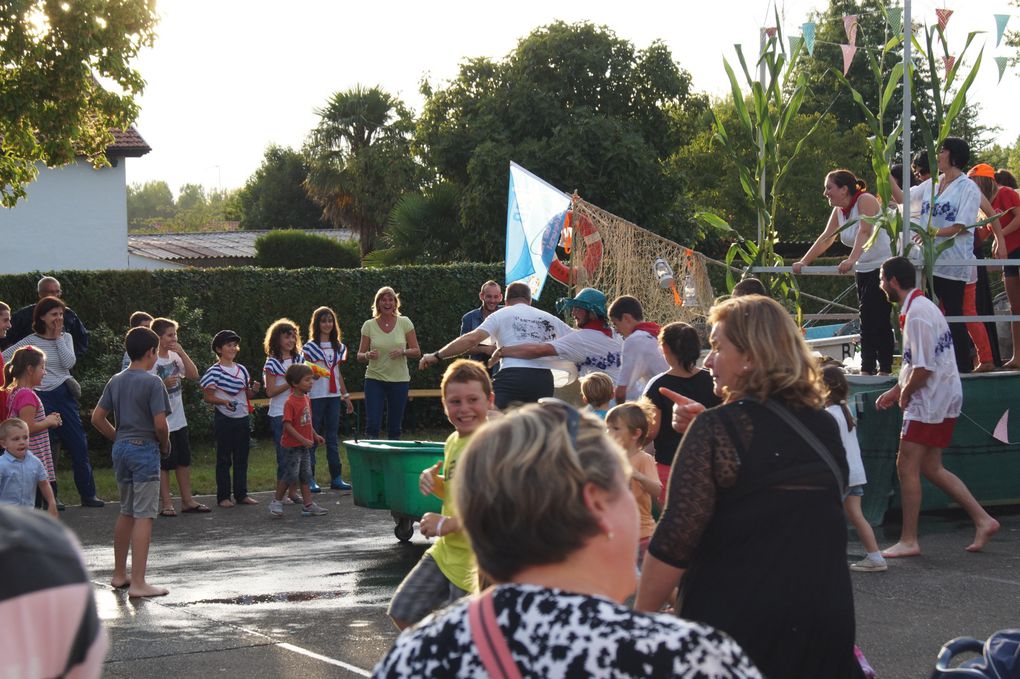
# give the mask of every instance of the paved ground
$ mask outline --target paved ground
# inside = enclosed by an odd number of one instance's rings
[[[426,544],[418,534],[409,546],[395,541],[388,512],[354,508],[351,498],[328,493],[318,497],[331,514],[317,518],[302,518],[293,506],[283,519],[271,520],[266,510],[267,494],[258,494],[262,505],[156,520],[149,581],[171,588],[168,598],[137,602],[106,586],[112,572],[112,531],[117,505],[94,511],[71,506],[61,517],[80,537],[94,578],[99,609],[113,639],[107,667],[109,677],[229,675],[251,677],[279,676],[328,677],[366,676],[397,635],[384,613],[393,589],[422,553]],[[853,574],[859,644],[884,678],[928,677],[940,644],[958,635],[985,637],[996,629],[1020,625],[1020,511],[996,511],[1004,527],[985,553],[973,555],[962,550],[972,537],[967,519],[955,514],[924,518],[924,557],[898,562],[885,574]],[[850,559],[862,556],[859,544],[850,544]]]

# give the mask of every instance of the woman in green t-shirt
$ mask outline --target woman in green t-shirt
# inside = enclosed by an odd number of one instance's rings
[[[407,359],[419,359],[421,355],[413,324],[410,319],[400,314],[400,300],[393,288],[386,286],[378,290],[372,304],[373,318],[363,323],[357,357],[358,362],[368,362],[364,386],[366,410],[365,436],[370,439],[377,438],[380,432],[384,405],[387,411],[387,435],[390,440],[400,439],[402,420],[408,397],[410,379]]]

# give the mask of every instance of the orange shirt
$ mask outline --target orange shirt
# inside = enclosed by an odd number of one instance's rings
[[[283,423],[289,422],[299,434],[314,443],[314,436],[309,396],[293,388],[284,406]],[[306,447],[305,443],[298,440],[290,435],[285,427],[281,437],[281,444],[285,447]]]
[[[651,509],[653,499],[637,481],[631,480],[631,491],[636,499],[639,510],[640,520],[640,526],[639,539],[650,538],[655,528],[655,522],[652,516]],[[641,451],[628,459],[633,469],[650,478],[657,479],[658,473],[655,458],[645,452]]]

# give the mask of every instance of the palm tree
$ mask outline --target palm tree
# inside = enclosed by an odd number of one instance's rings
[[[410,151],[410,137],[414,124],[410,113],[401,101],[377,87],[367,89],[357,86],[349,90],[334,93],[325,107],[316,111],[321,120],[311,134],[306,149],[309,159],[309,172],[305,185],[310,197],[323,208],[323,216],[337,228],[347,228],[358,233],[362,255],[371,251],[386,222],[390,210],[402,193],[417,188],[419,169]]]

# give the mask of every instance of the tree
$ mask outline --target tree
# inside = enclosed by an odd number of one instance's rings
[[[385,265],[438,263],[447,263],[472,260],[471,254],[460,242],[461,229],[459,220],[460,204],[460,189],[450,182],[442,182],[419,192],[407,193],[399,199],[391,211],[383,240],[389,247],[385,250],[376,250],[374,260]]]
[[[478,57],[463,63],[456,79],[435,90],[427,82],[421,89],[426,98],[415,141],[425,164],[443,179],[460,187],[460,241],[477,260],[497,260],[503,256],[509,161],[514,160],[565,191],[578,190],[584,198],[643,226],[675,238],[694,232],[682,199],[682,176],[667,171],[663,161],[684,142],[694,120],[707,109],[707,99],[692,92],[690,75],[679,68],[665,45],[657,42],[640,51],[605,27],[557,22],[533,31],[501,62]]]
[[[287,229],[320,227],[323,223],[322,210],[310,199],[303,185],[308,175],[308,164],[302,154],[288,147],[271,145],[266,149],[262,164],[247,181],[239,196],[241,227],[245,229]]]
[[[25,185],[37,177],[37,163],[54,167],[72,162],[79,154],[98,166],[109,165],[104,151],[114,140],[110,129],[126,129],[136,118],[139,110],[134,98],[141,93],[145,82],[132,64],[140,49],[153,43],[156,19],[155,0],[118,0],[114,2],[51,2],[40,0],[22,0],[3,3],[3,26],[0,41],[0,101],[0,204],[10,207],[25,195]]]
[[[127,210],[129,226],[134,229],[144,226],[148,220],[163,219],[170,219],[176,212],[173,195],[166,181],[159,181],[150,181],[143,184],[131,184],[127,190]]]
[[[323,216],[339,228],[343,227],[358,233],[362,255],[371,251],[383,230],[390,211],[400,195],[419,186],[420,169],[412,156],[410,139],[413,129],[413,120],[409,111],[401,101],[377,87],[367,89],[359,87],[335,93],[324,108],[318,111],[321,120],[310,136],[307,148],[309,171],[305,186],[311,198],[323,208]]]

